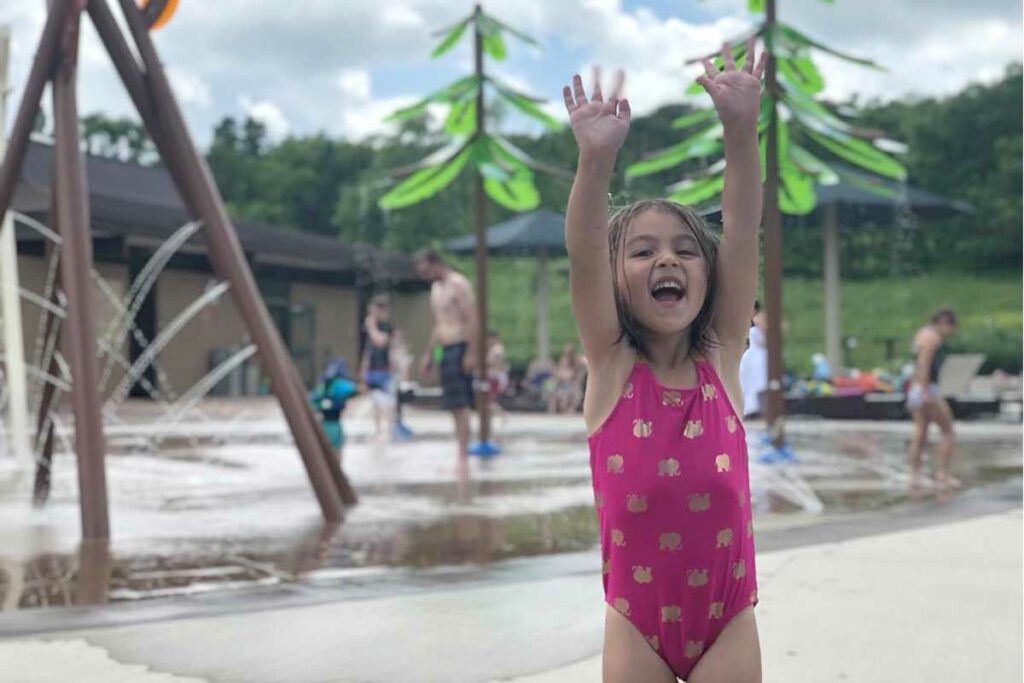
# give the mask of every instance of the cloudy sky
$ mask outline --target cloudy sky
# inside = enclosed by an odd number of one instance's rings
[[[317,132],[357,138],[382,130],[381,119],[389,112],[468,72],[471,62],[468,40],[440,60],[427,59],[434,41],[429,34],[467,15],[474,3],[469,0],[182,0],[171,24],[155,32],[157,45],[197,142],[207,145],[213,125],[224,116],[261,118],[276,138]],[[685,85],[697,72],[682,65],[687,59],[710,50],[752,24],[745,0],[484,0],[485,10],[541,40],[544,51],[511,42],[509,60],[492,67],[499,76],[519,88],[549,99],[549,108],[561,118],[560,86],[574,72],[596,63],[628,70],[627,92],[635,112],[644,113],[664,104],[681,100]],[[780,17],[828,45],[884,63],[891,70],[880,73],[821,58],[831,98],[950,94],[971,82],[997,79],[1009,62],[1022,60],[1021,0],[837,0],[831,6],[816,0],[780,0]],[[100,110],[112,115],[131,114],[131,106],[90,26],[84,31],[79,92],[81,114]],[[44,18],[44,0],[0,0],[0,23],[12,26],[11,86],[17,103]]]

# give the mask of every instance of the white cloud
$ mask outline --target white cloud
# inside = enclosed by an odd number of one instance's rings
[[[210,87],[208,83],[200,76],[177,67],[167,67],[167,75],[173,91],[181,104],[186,105],[194,105],[201,108],[208,108],[212,102]]]
[[[368,72],[364,69],[343,69],[339,75],[338,80],[339,87],[343,95],[348,99],[353,99],[362,101],[370,98],[371,92],[371,78]]]
[[[207,143],[214,124],[225,115],[238,115],[240,97],[245,93],[273,130],[302,135],[324,129],[328,134],[358,136],[381,130],[379,118],[440,84],[409,83],[407,91],[395,87],[395,72],[423,66],[435,40],[430,33],[470,13],[474,0],[293,0],[220,0],[181,4],[171,24],[153,34],[192,131],[201,146]],[[780,16],[825,43],[842,50],[870,57],[891,67],[888,73],[877,73],[822,59],[830,96],[843,97],[852,93],[890,98],[908,94],[949,94],[973,80],[999,78],[1007,62],[1021,59],[1021,8],[1019,0],[838,0],[830,5],[817,0],[784,0]],[[683,89],[700,70],[683,68],[684,61],[742,32],[755,19],[745,11],[746,0],[704,0],[699,7],[717,18],[700,26],[673,17],[661,18],[651,11],[625,9],[621,0],[488,0],[487,11],[539,38],[549,50],[511,49],[512,59],[497,70],[524,90],[550,99],[550,108],[563,118],[558,85],[551,76],[568,79],[574,69],[588,70],[591,63],[628,69],[627,95],[638,115],[680,98]],[[115,73],[101,53],[91,28],[83,31],[80,87],[81,112],[102,110],[117,117],[131,113],[131,106]],[[3,0],[2,21],[12,23],[11,104],[16,106],[45,16],[44,2]],[[438,69],[466,69],[463,52],[438,62]]]
[[[276,104],[268,100],[254,100],[243,94],[238,102],[247,116],[264,124],[269,137],[274,140],[281,140],[290,132],[290,125],[285,115]]]

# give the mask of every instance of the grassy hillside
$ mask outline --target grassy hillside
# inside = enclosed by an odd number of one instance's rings
[[[1022,291],[1020,274],[985,276],[960,273],[938,273],[910,278],[845,281],[842,286],[842,334],[857,338],[857,346],[847,355],[847,363],[862,368],[896,366],[907,358],[910,335],[939,307],[952,307],[960,315],[961,329],[949,344],[955,349],[985,352],[989,357],[986,368],[998,367],[1017,373],[1021,368]],[[535,317],[536,263],[527,259],[493,259],[490,264],[490,324],[501,333],[513,363],[527,364],[535,351]],[[784,284],[785,315],[788,327],[785,339],[786,366],[802,374],[809,371],[811,353],[824,350],[823,313],[823,283],[819,280],[787,278]],[[570,309],[565,264],[550,264],[550,325],[553,350],[557,350],[562,343],[576,338],[575,324]],[[469,276],[474,272],[470,259],[463,259],[456,265]],[[895,359],[886,360],[886,339],[891,339]]]

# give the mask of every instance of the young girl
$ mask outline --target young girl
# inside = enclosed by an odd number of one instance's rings
[[[752,607],[757,602],[745,438],[739,411],[743,404],[737,369],[746,343],[758,272],[758,236],[762,199],[757,127],[763,59],[755,64],[752,42],[743,68],[737,69],[728,46],[723,47],[724,72],[705,61],[706,74],[698,79],[712,99],[723,128],[726,164],[722,201],[723,231],[720,244],[693,210],[665,200],[642,201],[620,210],[609,221],[607,195],[616,157],[630,127],[628,100],[619,98],[622,76],[610,97],[604,100],[597,73],[589,100],[578,74],[563,92],[580,158],[567,210],[566,231],[573,308],[591,371],[583,405],[601,536],[606,615],[603,667],[605,681],[761,681],[759,643]]]

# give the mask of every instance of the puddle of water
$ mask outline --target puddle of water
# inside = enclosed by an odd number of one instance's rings
[[[598,543],[586,449],[578,421],[545,421],[533,433],[527,420],[504,438],[505,453],[491,462],[473,462],[472,482],[462,491],[452,479],[452,443],[429,435],[382,449],[360,437],[347,449],[345,467],[362,498],[341,527],[323,526],[293,446],[264,425],[268,437],[243,443],[206,440],[191,450],[175,440],[154,451],[113,453],[108,463],[114,548],[78,548],[77,486],[72,458],[57,458],[51,505],[41,513],[24,511],[32,480],[18,472],[0,470],[0,610],[136,600],[301,581],[336,570],[419,569],[588,550]],[[910,500],[905,456],[908,430],[850,428],[824,421],[791,433],[790,443],[799,460],[789,465],[751,465],[758,524],[772,527],[816,519],[798,503],[809,496],[823,505],[822,519],[900,504]],[[968,487],[1021,477],[1021,432],[1003,428],[992,435],[976,430],[960,440],[956,473]]]

